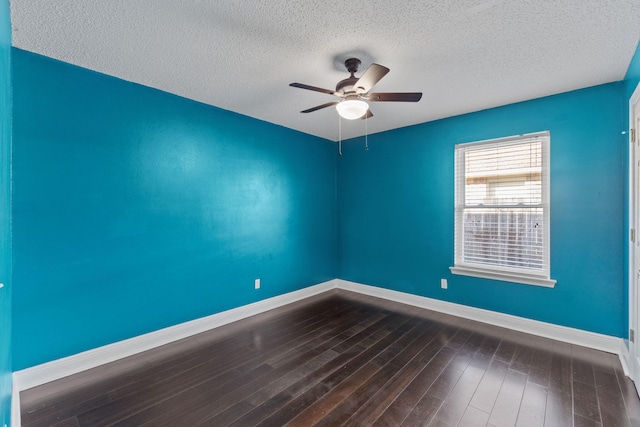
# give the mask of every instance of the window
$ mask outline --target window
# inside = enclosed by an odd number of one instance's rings
[[[556,284],[550,278],[549,185],[549,132],[455,145],[455,266],[450,268],[452,273],[550,287]]]

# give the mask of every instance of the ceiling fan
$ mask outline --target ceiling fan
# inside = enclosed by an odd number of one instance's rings
[[[354,77],[361,62],[358,58],[350,58],[345,61],[345,67],[352,76],[339,82],[334,90],[326,89],[299,83],[291,83],[290,86],[328,94],[342,98],[341,100],[336,100],[301,111],[301,113],[310,113],[334,105],[341,117],[351,120],[360,118],[365,119],[373,116],[369,108],[368,102],[418,102],[422,96],[422,92],[369,92],[377,82],[389,72],[389,68],[374,63],[364,72],[360,78]]]

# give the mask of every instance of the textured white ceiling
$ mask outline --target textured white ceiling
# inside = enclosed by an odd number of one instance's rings
[[[289,87],[292,81],[333,89],[336,83],[349,75],[339,63],[353,54],[363,60],[362,72],[372,61],[391,68],[391,72],[376,85],[374,91],[423,91],[420,103],[372,103],[373,117],[366,122],[370,134],[376,132],[623,79],[640,36],[640,0],[417,0],[391,1],[281,0],[59,0],[53,1],[11,0],[13,42],[16,47],[328,139],[338,140],[338,115],[333,107],[302,115],[299,111],[333,100],[333,96]],[[365,121],[342,121],[342,138],[365,134]]]

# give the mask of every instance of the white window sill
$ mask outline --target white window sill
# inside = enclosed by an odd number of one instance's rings
[[[523,284],[554,288],[557,280],[553,280],[536,276],[521,275],[507,272],[501,272],[493,270],[487,270],[470,267],[455,266],[453,267],[449,267],[452,274],[476,277],[503,281]]]

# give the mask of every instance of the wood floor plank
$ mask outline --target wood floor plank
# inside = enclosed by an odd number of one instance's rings
[[[458,425],[464,414],[484,374],[484,370],[469,364],[458,380],[453,388],[436,414],[430,425],[437,426],[441,426]]]
[[[544,426],[545,415],[546,411],[547,397],[548,392],[546,387],[540,385],[530,381],[528,381],[525,386],[525,387],[516,423],[516,427],[540,427]]]
[[[466,328],[461,327],[456,329],[449,340],[447,340],[446,346],[455,350],[459,350],[463,348],[465,344],[473,335],[473,331]]]
[[[453,365],[457,357],[457,353],[452,359],[451,363],[447,366],[433,384],[428,390],[427,393],[443,402],[445,400],[463,373],[464,372]]]
[[[621,366],[617,365],[615,368],[616,375],[621,392],[621,393],[625,406],[626,413],[633,427],[640,426],[640,401],[638,398],[634,384],[629,378],[624,375]]]
[[[77,423],[76,415],[84,412],[102,407],[110,402],[110,397],[104,394],[87,400],[79,398],[76,404],[70,405],[63,404],[59,406],[49,406],[46,411],[43,411],[37,414],[29,414],[24,420],[24,424],[34,427],[47,427],[51,426],[52,420],[61,421],[73,418]]]
[[[592,364],[591,363],[591,354],[590,350],[583,347],[573,345],[572,348],[572,357],[573,381],[588,385],[588,386],[595,387],[595,381]]]
[[[601,419],[604,426],[612,426],[627,427],[631,426],[630,420],[626,413],[624,401],[615,373],[612,374],[609,370],[604,371],[599,369],[594,369],[594,373],[596,382],[596,389]]]
[[[375,313],[357,312],[353,311],[336,323],[339,330],[336,335],[339,342],[336,347],[335,351],[339,353],[352,346],[354,342],[359,342],[362,336],[366,336],[370,335],[370,329],[381,322],[388,317],[388,313]],[[276,368],[285,364],[292,359],[296,357],[297,346],[293,342],[287,351],[277,354],[265,361]],[[308,341],[299,343],[301,346],[310,345]],[[347,323],[353,325],[348,328],[343,327]]]
[[[439,351],[441,347],[436,337],[441,328],[439,328],[422,335],[416,342],[417,346],[421,346],[422,350],[408,362],[399,361],[395,368],[396,371],[392,378],[386,383],[364,404],[353,414],[350,420],[367,425],[371,425],[397,398],[422,370],[426,367],[428,363]]]
[[[533,352],[531,360],[531,365],[528,372],[529,374],[529,381],[548,388],[551,376],[551,363],[553,354],[551,350],[537,347],[537,345]]]
[[[484,427],[487,425],[489,418],[489,414],[476,408],[472,406],[468,406],[463,416],[458,425],[458,427]]]
[[[601,420],[597,395],[595,387],[591,385],[576,381],[573,381],[573,396],[574,414],[582,417],[587,418],[599,423]]]
[[[510,330],[503,338],[497,350],[496,351],[495,356],[497,359],[509,364],[510,364],[516,349],[517,344],[509,338],[513,334]]]
[[[366,402],[374,396],[378,389],[391,379],[399,368],[409,362],[419,351],[420,347],[410,345],[422,335],[420,328],[413,328],[391,346],[377,356],[372,359],[373,363],[380,365],[382,369],[376,373],[324,417],[317,425],[322,426],[330,426],[344,423]],[[419,326],[426,326],[422,322]]]
[[[490,416],[489,423],[496,426],[511,426],[515,425],[523,395],[527,376],[521,372],[515,371],[510,369],[505,376],[502,386],[495,404]]]
[[[80,427],[80,425],[76,417],[72,417],[72,418],[67,419],[56,424],[52,427]]]
[[[20,393],[23,427],[138,426],[352,426],[530,426],[560,427],[577,426],[640,426],[640,400],[615,355],[384,300],[343,291],[334,291],[212,330]]]
[[[252,425],[257,425],[265,418],[291,401],[296,394],[291,392],[297,385],[304,384],[305,389],[311,385],[303,375],[292,379],[286,378],[285,384],[280,381],[275,381],[262,389],[263,395],[259,399],[255,397],[245,400],[253,403],[254,400],[261,403],[253,405],[255,406],[238,418],[229,417],[229,425],[237,425],[241,426]],[[219,416],[217,416],[213,419],[206,417],[204,421],[196,423],[195,425],[227,425],[226,420]],[[313,372],[327,363],[316,363],[315,366],[309,366],[309,371]],[[330,350],[333,354],[338,355],[338,354]],[[185,420],[184,416],[180,421]],[[265,400],[266,396],[271,396]],[[297,392],[304,390],[303,388]]]
[[[373,358],[392,344],[401,336],[399,329],[390,333],[376,344],[367,349],[344,365],[341,369],[335,371],[329,375],[320,383],[306,392],[293,402],[290,407],[300,406],[306,409],[303,416],[295,423],[304,422],[308,418],[320,413],[324,415],[332,410],[348,396],[370,378],[369,374],[362,376],[361,367],[370,365],[376,367],[376,373],[382,367],[377,363],[373,363]],[[314,418],[314,422],[320,421]],[[407,327],[408,323],[402,326]]]
[[[333,361],[318,369],[302,378],[277,394],[270,395],[268,401],[263,402],[248,414],[235,421],[234,424],[239,425],[280,425],[294,417],[302,405],[298,397],[314,386],[320,381],[330,374],[354,359],[358,353],[349,351],[352,348],[358,348],[358,351],[362,352],[361,342],[348,339],[330,349],[335,352],[341,350],[340,356]],[[342,344],[348,342],[350,346],[345,349]],[[361,341],[368,336],[363,335],[358,337]],[[255,398],[249,397],[250,401],[256,404]],[[216,420],[212,420],[211,425],[216,425]]]
[[[494,358],[487,369],[470,403],[470,405],[486,413],[491,413],[503,383],[505,376],[510,366],[502,360]]]
[[[620,389],[617,378],[614,370],[608,370],[594,369],[594,377],[597,391],[600,392],[616,393],[621,395]]]
[[[516,346],[510,366],[510,369],[520,372],[524,374],[528,374],[531,367],[533,353],[535,349],[528,345],[524,345],[520,344]]]
[[[318,399],[312,404],[304,409],[295,417],[286,424],[291,427],[305,427],[314,425],[320,421],[327,413],[331,411],[355,390],[359,387],[381,369],[379,365],[371,363],[367,363],[338,385]]]
[[[550,381],[548,390],[545,418],[545,427],[561,427],[573,425],[573,395],[571,361],[570,352],[553,354],[550,369]]]
[[[576,414],[574,414],[574,419],[573,426],[576,427],[605,427],[599,422],[595,421],[590,418],[584,417],[580,415]]]
[[[435,415],[444,401],[428,393],[425,393],[402,423],[401,426],[404,427],[427,426],[435,416]]]
[[[375,422],[374,425],[383,426],[396,426],[401,424],[422,398],[425,393],[436,380],[453,358],[455,351],[448,348],[443,348],[429,361],[428,361],[424,368],[393,402],[381,415]]]

